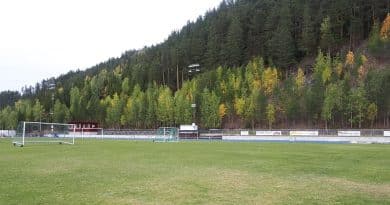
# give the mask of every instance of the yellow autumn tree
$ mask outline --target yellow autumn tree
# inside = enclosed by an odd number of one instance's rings
[[[220,119],[223,119],[226,114],[227,109],[224,103],[223,103],[219,105],[219,111],[218,112]]]
[[[383,41],[387,41],[390,40],[390,13],[388,13],[387,16],[384,21],[381,28],[380,32],[380,36]]]
[[[234,103],[234,108],[236,112],[237,115],[241,117],[244,117],[245,109],[245,99],[241,97],[239,98],[235,98]]]
[[[295,79],[295,83],[296,83],[298,90],[300,90],[304,87],[305,79],[305,75],[302,68],[300,66],[298,69],[297,75]]]
[[[278,73],[276,68],[271,68],[269,67],[263,72],[262,81],[265,94],[269,95],[272,94],[272,93],[274,89],[277,85],[279,80],[278,79]]]
[[[360,60],[362,64],[359,68],[358,70],[359,78],[360,81],[363,82],[368,72],[368,70],[366,64],[368,60],[366,56],[365,55],[361,55]]]
[[[260,89],[261,87],[261,79],[260,81],[261,75],[261,71],[263,70],[264,64],[263,60],[261,58],[259,59],[256,58],[248,63],[246,67],[245,74],[245,79],[248,85],[251,90]]]
[[[353,66],[355,61],[354,58],[354,53],[351,51],[350,50],[346,56],[345,65],[347,66],[351,66],[351,67]]]

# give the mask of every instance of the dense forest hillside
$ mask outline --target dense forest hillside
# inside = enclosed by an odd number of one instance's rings
[[[1,101],[0,128],[13,128],[19,120],[65,122],[69,120],[96,120],[106,127],[153,128],[163,125],[176,125],[195,121],[205,128],[230,127],[364,127],[389,127],[390,107],[390,69],[388,60],[390,55],[390,33],[389,0],[372,1],[354,0],[238,0],[234,1],[223,1],[218,8],[211,10],[193,22],[189,22],[179,31],[174,31],[163,43],[140,50],[131,50],[124,53],[118,58],[114,58],[83,71],[73,71],[23,89],[22,93],[4,92],[0,94]],[[199,73],[187,66],[199,63]],[[193,110],[192,104],[198,105]]]

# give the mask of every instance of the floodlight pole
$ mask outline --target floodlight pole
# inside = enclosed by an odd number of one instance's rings
[[[188,73],[190,77],[195,75],[201,71],[201,69],[200,64],[196,63],[194,64],[192,64],[187,66],[188,70]],[[193,99],[194,101],[192,105],[191,103],[191,107],[193,108],[193,123],[195,123],[196,119],[196,106],[195,99]]]

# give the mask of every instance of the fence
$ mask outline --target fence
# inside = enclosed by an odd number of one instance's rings
[[[379,136],[384,137],[390,137],[390,129],[275,129],[273,130],[255,129],[212,129],[210,130],[200,130],[200,135],[206,136],[209,135],[230,135],[235,136],[239,135],[244,136],[330,136],[328,137],[335,136],[352,136],[350,137],[357,136],[368,137],[372,136],[379,137]]]
[[[352,129],[301,129],[303,130],[295,129],[265,130],[257,129],[253,130],[251,129],[211,129],[207,130],[199,130],[199,139],[220,139],[224,136],[287,136],[305,136],[318,137],[322,136],[329,137],[390,137],[390,129],[386,130],[380,129],[362,129],[360,130]],[[157,133],[157,131],[153,129],[149,129],[145,130],[139,129],[134,130],[128,129],[105,129],[104,134],[105,138],[116,138],[112,136],[117,136],[117,138],[126,138],[127,135],[129,139],[139,136],[155,136]]]
[[[199,137],[190,140],[227,140],[258,141],[303,141],[346,142],[355,142],[390,143],[390,129],[362,129],[358,130],[354,129],[288,129],[271,130],[255,129],[211,129],[207,130],[199,130]],[[76,138],[124,139],[129,140],[153,140],[157,135],[157,131],[154,129],[144,130],[138,129],[134,130],[130,129],[104,129],[103,134],[93,135],[84,135],[76,136]],[[15,131],[9,130],[0,130],[0,136],[7,137],[11,137],[15,135]],[[180,138],[183,140],[186,138]]]
[[[16,131],[14,130],[0,130],[0,137],[14,137],[16,135]]]

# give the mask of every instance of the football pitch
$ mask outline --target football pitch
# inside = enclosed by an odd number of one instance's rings
[[[28,145],[22,148],[12,146],[9,139],[0,139],[0,204],[158,204],[390,204],[390,145],[384,145],[277,143],[190,142],[158,143],[136,141],[78,140],[75,145],[62,145],[52,144]]]

